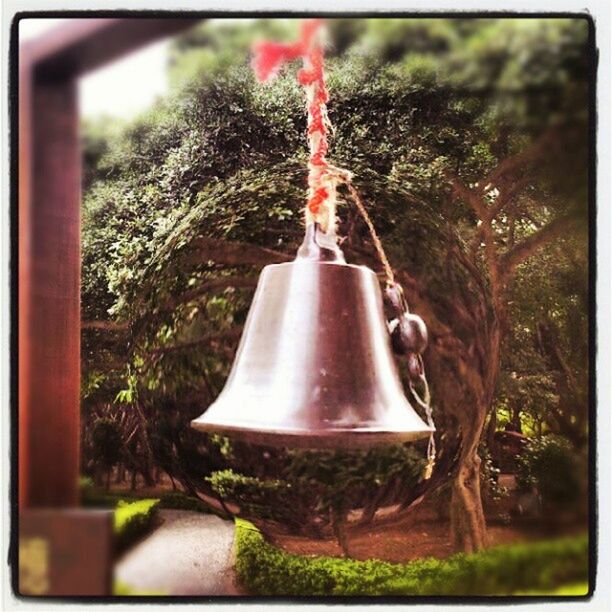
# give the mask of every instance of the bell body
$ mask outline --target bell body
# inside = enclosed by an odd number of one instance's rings
[[[382,299],[377,277],[368,267],[345,264],[341,256],[327,260],[303,248],[294,262],[270,265],[262,271],[230,375],[220,396],[192,425],[196,429],[224,434],[244,441],[274,446],[317,448],[351,448],[403,442],[429,436],[432,429],[420,419],[405,397],[393,357],[382,306]]]

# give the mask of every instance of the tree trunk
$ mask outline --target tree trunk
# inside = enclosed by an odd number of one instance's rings
[[[125,482],[125,478],[126,472],[125,464],[122,462],[120,462],[117,468],[117,473],[115,481],[117,483],[121,483]]]
[[[361,524],[367,524],[371,522],[375,515],[377,510],[393,491],[397,491],[399,482],[394,478],[389,480],[386,484],[379,488],[377,492],[366,502],[365,502],[359,522]]]
[[[459,465],[452,489],[450,512],[451,520],[451,538],[455,550],[470,553],[483,549],[487,544],[487,533],[480,487],[480,468],[481,460],[477,453],[477,449],[483,427],[486,412],[484,406],[480,406],[476,415],[465,414],[470,417],[477,417],[461,423],[462,435],[462,447],[459,460]]]
[[[475,452],[471,458],[464,459],[453,484],[450,510],[451,518],[451,537],[455,550],[462,552],[475,552],[484,548],[487,542],[486,526],[482,504],[479,479],[480,459]]]
[[[153,477],[153,469],[154,461],[153,454],[147,430],[147,422],[140,403],[138,401],[134,403],[139,422],[139,431],[143,448],[143,464],[141,471],[146,486],[152,487],[156,484]]]
[[[166,471],[171,481],[172,485],[173,491],[176,491],[177,489],[176,483],[172,475],[169,471]]]
[[[331,514],[331,522],[332,530],[342,551],[344,557],[350,557],[348,540],[346,531],[347,523],[347,513],[344,509],[333,508],[330,510]]]

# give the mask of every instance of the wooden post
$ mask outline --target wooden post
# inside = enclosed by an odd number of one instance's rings
[[[26,65],[21,74],[23,86],[20,108],[20,126],[30,137],[20,144],[20,173],[24,189],[20,194],[19,237],[20,280],[19,287],[19,462],[22,481],[19,493],[21,507],[68,506],[76,505],[78,496],[79,448],[80,322],[80,163],[76,81],[72,75],[56,75],[49,77]]]
[[[80,160],[78,126],[77,80],[80,75],[160,37],[180,31],[197,23],[194,19],[127,18],[123,19],[76,19],[37,40],[20,46],[18,123],[19,127],[18,253],[19,257],[18,302],[19,504],[20,508],[68,507],[76,505],[78,497],[79,456],[80,320]]]

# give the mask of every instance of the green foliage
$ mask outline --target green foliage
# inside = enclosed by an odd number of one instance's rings
[[[564,585],[551,589],[540,590],[532,589],[525,591],[519,591],[512,594],[514,595],[525,595],[529,596],[538,595],[576,596],[586,596],[589,592],[589,586],[588,582],[580,582]]]
[[[78,481],[79,491],[83,492],[84,491],[88,491],[92,489],[94,485],[94,483],[91,477],[84,475],[80,475]]]
[[[253,525],[237,518],[235,546],[237,574],[242,583],[252,594],[277,596],[370,595],[505,595],[529,589],[552,589],[561,584],[586,580],[588,569],[588,544],[586,535],[548,542],[501,546],[471,555],[459,554],[443,560],[428,558],[405,564],[394,564],[376,560],[360,561],[326,557],[304,557],[284,552],[270,545]]]
[[[212,513],[212,510],[210,506],[198,498],[178,492],[170,492],[162,495],[160,498],[159,508],[182,510],[197,512],[208,514]]]
[[[530,440],[525,451],[518,460],[519,470],[517,474],[517,483],[521,489],[528,490],[535,489],[547,507],[572,508],[578,502],[586,496],[585,486],[586,482],[585,461],[577,452],[567,440],[555,435],[548,435],[538,439]]]
[[[304,521],[309,514],[314,515],[316,501],[313,494],[309,499],[302,488],[281,480],[265,480],[236,473],[229,469],[214,472],[211,476],[205,479],[211,484],[213,490],[223,499],[237,503],[245,516],[269,519],[294,527]]]
[[[124,549],[149,530],[154,521],[159,503],[160,499],[141,499],[137,501],[119,501],[114,511],[114,530],[116,545],[119,549]]]
[[[274,468],[277,478],[249,476],[236,471],[241,465],[234,459],[235,469],[218,470],[206,479],[219,496],[238,505],[243,516],[274,520],[294,529],[305,529],[314,524],[325,525],[329,519],[330,510],[342,514],[353,508],[362,507],[377,490],[393,479],[399,479],[404,487],[411,488],[421,480],[425,462],[424,458],[412,445],[398,445],[359,451],[337,450],[333,451],[285,450],[274,458]]]
[[[498,500],[508,495],[507,489],[499,483],[499,479],[500,469],[494,466],[490,451],[486,445],[481,443],[478,449],[478,454],[481,459],[481,468],[480,472],[481,484],[481,489],[483,492],[485,500]]]
[[[396,470],[400,457],[378,468],[347,470],[348,464],[337,462],[339,478],[330,488],[325,481],[336,460],[323,454],[310,457],[317,464],[284,455],[276,470],[264,461],[266,474],[256,474],[202,435],[187,431],[189,421],[218,395],[227,377],[235,340],[201,341],[210,336],[241,329],[253,292],[247,281],[256,279],[260,265],[227,264],[202,247],[202,239],[238,241],[292,255],[299,244],[306,187],[305,100],[292,71],[284,71],[268,87],[257,84],[248,65],[249,48],[260,37],[290,40],[298,28],[296,20],[209,20],[174,39],[169,72],[174,91],[137,119],[115,127],[105,120],[84,126],[85,179],[83,209],[82,319],[109,321],[119,330],[86,329],[82,337],[84,410],[114,401],[141,409],[150,425],[150,437],[157,464],[204,485],[203,477],[228,467],[258,480],[290,482],[294,496],[296,478],[314,487],[317,508],[355,502],[376,492],[385,469],[410,483],[414,475]],[[330,19],[331,47],[326,67],[331,95],[329,114],[336,131],[330,141],[330,160],[351,170],[394,267],[412,275],[434,315],[473,351],[476,330],[457,317],[454,304],[489,286],[484,266],[476,265],[476,281],[452,256],[479,232],[471,206],[450,197],[449,173],[471,186],[550,128],[571,139],[507,181],[519,186],[511,199],[517,212],[512,237],[518,243],[561,214],[586,212],[586,21],[578,19],[375,19]],[[497,401],[505,411],[527,413],[535,431],[553,411],[559,394],[551,367],[533,349],[531,336],[536,318],[548,312],[563,331],[563,346],[578,380],[586,380],[586,311],[571,276],[573,254],[563,262],[557,249],[521,266],[509,300],[511,339],[503,348],[504,374]],[[343,244],[349,261],[371,265],[365,229],[349,206],[340,203],[340,234],[351,236]],[[511,244],[510,215],[501,214],[495,229],[499,246]],[[478,329],[491,319],[486,303],[478,306]],[[251,481],[239,487],[263,487],[267,496],[277,493]],[[575,275],[586,277],[584,257]],[[227,277],[227,286],[206,284]],[[527,363],[535,365],[528,374],[520,370]],[[579,241],[574,250],[586,252]]]
[[[119,493],[106,492],[95,489],[90,478],[82,477],[80,482],[81,504],[87,507],[117,508],[126,504],[135,504],[143,500],[148,502],[151,500],[142,498],[137,492],[130,493],[123,491]],[[191,511],[207,514],[216,514],[222,518],[227,518],[222,513],[218,512],[199,498],[177,491],[163,493],[158,500],[157,509],[171,509]],[[139,509],[143,506],[134,506]]]
[[[498,423],[501,427],[508,421],[520,423],[523,433],[530,436],[538,436],[550,432],[569,437],[576,445],[586,440],[588,423],[588,299],[588,276],[587,237],[583,230],[565,239],[563,244],[553,243],[521,265],[509,296],[513,312],[513,322],[502,357],[502,370],[498,386],[497,401],[500,412]],[[538,327],[542,322],[556,329],[556,344],[553,348],[562,356],[566,370],[561,372],[560,363],[552,363],[538,344]]]

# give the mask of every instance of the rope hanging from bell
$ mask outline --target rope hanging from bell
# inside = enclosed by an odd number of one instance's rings
[[[292,44],[282,44],[274,42],[263,42],[255,45],[252,66],[259,81],[263,83],[275,77],[282,66],[287,62],[301,58],[304,66],[298,71],[297,80],[306,92],[308,122],[307,133],[309,151],[308,174],[308,201],[305,210],[306,225],[316,222],[327,235],[335,236],[336,220],[337,188],[342,183],[350,183],[351,172],[332,165],[326,158],[328,151],[328,134],[332,128],[327,112],[327,104],[329,96],[325,80],[323,47],[321,42],[323,21],[319,19],[308,19],[301,22],[300,39]]]

